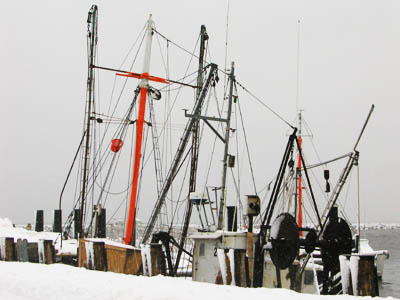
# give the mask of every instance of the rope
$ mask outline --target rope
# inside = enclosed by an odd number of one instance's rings
[[[253,168],[252,163],[250,157],[250,151],[248,145],[247,137],[244,125],[243,117],[241,109],[240,102],[238,101],[239,112],[242,126],[244,138],[245,140],[246,149],[249,162],[249,167],[250,167],[253,184],[254,190],[256,195],[257,195],[257,191],[255,181]],[[237,94],[237,89],[235,84],[235,89]]]
[[[291,128],[294,129],[296,128],[293,126],[281,116],[271,108],[267,105],[260,99],[256,96],[250,91],[240,83],[237,81],[235,82],[245,91],[251,96],[258,102],[263,106],[266,108],[277,117],[287,125]]]
[[[199,58],[195,53],[194,55],[194,51],[192,52],[191,52],[188,50],[187,50],[181,46],[171,40],[164,35],[159,32],[155,29],[153,29],[153,32],[157,33],[160,36],[166,40],[167,42],[172,44],[178,48],[192,56],[192,57]]]

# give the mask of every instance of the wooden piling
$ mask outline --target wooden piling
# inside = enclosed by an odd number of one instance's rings
[[[375,255],[360,255],[359,265],[358,280],[358,287],[352,287],[356,291],[357,288],[357,294],[354,295],[363,296],[379,296],[378,279],[377,272],[375,264]]]
[[[62,211],[59,209],[55,209],[53,213],[53,232],[61,233],[62,231]]]
[[[35,227],[35,231],[38,232],[43,232],[44,226],[43,227],[44,221],[44,215],[43,210],[36,210]]]
[[[102,238],[106,238],[106,209],[100,207],[96,212],[95,232],[95,237]]]
[[[246,266],[245,262],[246,250],[239,249],[235,249],[234,252],[234,257],[235,273],[234,275],[236,286],[242,287],[246,287],[247,286],[246,273]]]
[[[153,276],[160,275],[166,275],[166,270],[164,253],[163,253],[161,244],[151,244],[151,248],[150,252],[151,256],[151,275]]]
[[[15,249],[14,238],[7,237],[3,237],[2,239],[1,237],[0,243],[1,247],[0,248],[1,260],[6,261],[15,261]]]
[[[350,255],[340,255],[340,262],[343,293],[346,294],[358,296],[379,296],[378,279],[377,272],[375,264],[375,255],[367,255],[354,254]]]
[[[227,231],[232,231],[236,232],[237,230],[237,207],[235,206],[227,206],[227,213],[228,217],[227,221],[228,227]]]
[[[81,255],[79,259],[80,265],[78,266],[83,266],[91,270],[103,271],[107,271],[107,263],[106,259],[105,243],[101,241],[84,241],[84,250],[81,246],[82,244],[80,240],[80,248],[79,250]],[[84,259],[85,257],[85,262],[83,262],[83,252],[85,252]]]
[[[77,239],[82,237],[79,237],[80,225],[80,209],[74,209],[74,238]]]
[[[16,260],[20,262],[27,262],[29,261],[28,252],[28,243],[26,239],[22,240],[23,239],[18,239],[16,245],[15,250],[16,248]]]
[[[247,268],[248,268],[246,273],[248,277],[247,280],[247,287],[252,287],[253,285],[253,273],[254,253],[254,236],[253,232],[247,232],[247,258],[248,259]],[[251,225],[252,223],[252,216],[251,218]],[[249,219],[250,221],[250,216]]]
[[[31,243],[28,242],[27,249],[28,247],[28,258],[29,262],[33,263],[37,263],[39,262],[38,247],[38,243],[33,242]]]
[[[38,249],[39,263],[48,264],[52,264],[56,262],[55,259],[55,249],[52,240],[39,240],[38,245]]]

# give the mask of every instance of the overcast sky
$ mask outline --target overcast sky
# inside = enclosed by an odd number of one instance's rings
[[[287,120],[293,121],[296,113],[296,83],[298,20],[300,20],[299,105],[304,111],[304,116],[314,133],[314,142],[323,161],[351,151],[371,104],[375,104],[376,108],[360,145],[360,173],[363,222],[400,222],[399,196],[400,166],[399,150],[400,48],[400,3],[396,1],[297,1],[238,1],[230,0],[228,61],[236,61],[237,79]],[[50,211],[58,206],[58,198],[81,134],[86,90],[86,17],[92,3],[99,5],[99,60],[105,65],[117,67],[152,12],[158,30],[190,50],[194,46],[201,24],[205,24],[210,38],[211,58],[223,68],[224,63],[227,1],[24,1],[3,1],[0,7],[0,80],[1,84],[0,153],[0,217],[8,217],[17,223],[32,222],[34,209],[45,209],[47,219],[51,216]],[[264,167],[270,174],[276,173],[288,129],[281,121],[253,101],[254,120],[249,120],[250,126],[259,118],[266,120],[265,127],[252,130],[250,139],[261,141],[259,146],[254,144],[253,156],[266,157],[265,166],[258,166],[258,173],[261,178]]]

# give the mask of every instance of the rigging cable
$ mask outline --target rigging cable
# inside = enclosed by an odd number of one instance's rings
[[[155,29],[152,30],[163,38],[168,42],[172,44],[183,51],[187,53],[193,57],[195,58],[199,58],[195,53],[194,55],[194,51],[192,52],[191,52],[188,50],[187,50],[181,46],[169,39],[165,36],[159,32]]]
[[[68,182],[70,176],[74,165],[76,161],[78,155],[80,151],[84,140],[85,134],[83,134],[77,150],[75,155],[73,159],[73,161],[71,165],[65,181],[60,194],[59,203],[59,209],[61,210],[62,199],[64,191]]]
[[[275,111],[270,107],[263,102],[263,101],[256,96],[249,90],[240,83],[241,82],[236,81],[236,83],[254,99],[267,109],[292,129],[295,129],[295,127],[293,126],[281,116]]]
[[[243,134],[245,141],[246,149],[249,162],[249,167],[250,167],[253,184],[255,194],[257,195],[256,183],[255,182],[254,173],[252,164],[250,156],[250,152],[248,144],[247,137],[244,125],[243,117],[240,104],[240,101],[237,101],[238,104],[240,117],[242,126]],[[235,89],[237,95],[237,88],[235,83]]]

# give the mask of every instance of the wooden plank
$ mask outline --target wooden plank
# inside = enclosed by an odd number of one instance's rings
[[[141,253],[140,249],[132,249],[110,245],[105,244],[107,260],[108,271],[119,273],[130,274],[136,275],[140,272],[142,263],[141,257]]]

